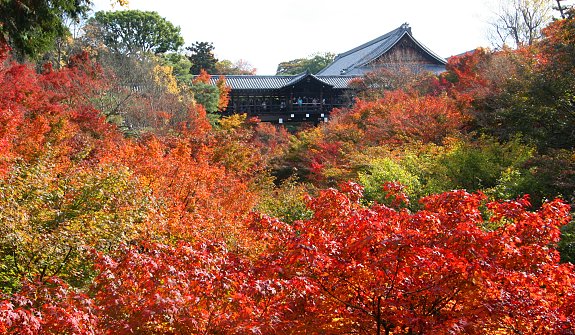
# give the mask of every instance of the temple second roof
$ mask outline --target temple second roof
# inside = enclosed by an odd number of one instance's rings
[[[435,72],[440,72],[444,67],[447,62],[412,37],[411,30],[408,24],[403,24],[398,28],[371,41],[338,55],[332,63],[318,73],[318,76],[333,75],[362,75],[374,69],[372,66],[374,62],[387,53],[402,40],[407,39],[422,56],[430,61],[422,66],[427,70]]]

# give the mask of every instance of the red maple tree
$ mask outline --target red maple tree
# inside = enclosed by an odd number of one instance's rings
[[[309,205],[316,215],[310,220],[298,223],[286,234],[285,229],[276,239],[284,244],[270,248],[277,253],[270,265],[287,278],[305,276],[311,295],[304,299],[294,299],[292,303],[298,312],[286,317],[286,324],[302,331],[313,328],[316,332],[338,334],[349,332],[364,334],[484,334],[488,333],[569,334],[574,315],[572,307],[575,278],[571,264],[558,264],[558,253],[551,247],[559,239],[559,227],[569,220],[568,206],[558,200],[547,203],[537,212],[527,212],[525,199],[505,202],[487,202],[483,195],[457,191],[432,196],[422,199],[423,210],[413,213],[376,204],[368,209],[360,205],[361,187],[352,184],[345,187],[346,193],[331,189],[322,191],[318,197],[310,200]]]

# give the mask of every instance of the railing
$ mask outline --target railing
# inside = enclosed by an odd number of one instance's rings
[[[348,105],[342,104],[332,104],[310,103],[304,103],[300,104],[284,105],[279,104],[263,105],[250,104],[237,106],[228,106],[227,113],[246,113],[251,115],[283,113],[295,113],[299,114],[304,113],[329,113],[332,109],[345,107]]]

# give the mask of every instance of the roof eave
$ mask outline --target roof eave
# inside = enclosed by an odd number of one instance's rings
[[[443,65],[446,65],[447,63],[446,59],[443,58],[436,54],[424,45],[416,40],[410,35],[410,36],[414,42],[415,43],[429,55]]]
[[[365,66],[372,62],[390,50],[406,35],[409,37],[412,42],[413,42],[421,49],[431,57],[442,65],[446,65],[447,61],[439,56],[433,52],[428,48],[418,41],[406,30],[395,42],[373,57],[370,57],[370,59],[361,63],[354,64],[352,68]]]
[[[398,32],[398,30],[402,29],[401,27],[393,30],[389,32],[363,44],[340,54],[338,54],[334,60],[334,62],[339,59],[348,55],[356,52],[369,46],[373,44],[378,43],[383,40],[388,38],[392,35]]]
[[[369,55],[364,57],[361,61],[357,63],[352,65],[350,68],[351,69],[364,66],[372,62],[393,48],[406,34],[409,36],[411,40],[415,41],[415,39],[409,34],[407,30],[404,30],[403,32],[393,43],[374,54],[374,56]],[[364,60],[369,57],[369,60]]]
[[[293,80],[291,80],[280,88],[285,88],[296,84],[308,77],[311,77],[325,85],[326,85],[333,88],[334,86],[324,81],[320,78],[317,76],[312,74],[307,71],[305,72],[295,76]]]

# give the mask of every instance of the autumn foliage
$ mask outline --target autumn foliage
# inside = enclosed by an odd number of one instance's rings
[[[85,332],[74,329],[86,329],[95,333],[111,332],[116,333],[149,332],[173,334],[222,333],[303,333],[309,330],[330,334],[352,331],[362,334],[484,334],[488,333],[569,334],[572,329],[575,280],[572,264],[558,264],[558,253],[550,246],[557,242],[560,228],[568,219],[568,207],[559,201],[549,202],[536,212],[525,211],[527,200],[487,203],[482,195],[456,191],[422,199],[423,209],[414,213],[378,205],[367,208],[360,205],[362,188],[355,184],[347,184],[339,191],[330,188],[308,202],[308,206],[314,213],[313,218],[291,226],[264,216],[253,216],[247,233],[260,235],[260,255],[254,258],[215,242],[179,243],[174,246],[143,243],[119,249],[110,255],[96,254],[95,268],[98,273],[86,295],[77,293],[62,283],[27,284],[25,289],[3,304],[0,320],[9,332]],[[41,300],[26,300],[27,289],[41,293]],[[56,316],[70,321],[53,330]],[[54,292],[54,285],[63,285]],[[21,320],[30,320],[25,327]]]
[[[295,148],[294,153],[302,164],[302,168],[309,172],[308,178],[317,182],[322,186],[335,186],[331,179],[339,182],[355,178],[354,163],[349,158],[371,147],[385,146],[396,148],[403,146],[427,144],[441,144],[448,138],[457,134],[466,127],[469,116],[465,110],[459,107],[457,102],[446,94],[436,95],[423,95],[415,91],[408,92],[400,90],[386,92],[384,96],[375,100],[356,100],[354,106],[348,109],[336,110],[332,112],[332,120],[327,124],[303,133],[301,137],[303,152],[298,152],[299,148]]]
[[[414,213],[378,205],[367,208],[360,205],[361,187],[351,184],[344,187],[346,191],[326,190],[308,204],[315,214],[311,220],[297,223],[286,236],[279,235],[285,242],[273,259],[290,261],[274,261],[282,277],[304,276],[312,293],[308,298],[295,301],[298,312],[297,325],[303,330],[311,326],[323,333],[340,334],[347,331],[369,334],[446,334],[455,333],[478,334],[495,333],[500,330],[510,333],[519,332],[527,334],[570,332],[570,327],[573,274],[571,265],[557,265],[558,254],[547,246],[557,242],[560,226],[567,218],[568,208],[560,202],[548,203],[538,212],[525,212],[526,200],[486,203],[482,195],[457,191],[421,199],[425,209]],[[519,310],[507,309],[502,306],[521,306]],[[563,284],[557,285],[557,277],[565,278]],[[559,225],[546,225],[552,221]]]
[[[454,334],[575,334],[575,269],[570,262],[560,262],[558,246],[570,243],[570,174],[553,175],[559,161],[561,171],[569,171],[573,158],[567,139],[551,148],[565,150],[558,154],[541,142],[527,143],[508,125],[497,125],[498,117],[509,118],[534,106],[538,84],[565,95],[558,105],[547,104],[543,110],[568,111],[572,81],[567,76],[549,86],[550,78],[571,70],[568,46],[573,44],[566,23],[554,23],[548,30],[549,39],[537,49],[490,53],[483,49],[451,60],[445,74],[395,78],[391,90],[364,83],[370,89],[349,108],[333,111],[330,122],[291,134],[283,128],[238,114],[226,118],[212,113],[229,102],[224,78],[220,78],[217,102],[207,72],[196,78],[194,93],[187,97],[165,68],[166,80],[174,89],[140,97],[138,106],[155,105],[146,126],[130,133],[100,108],[119,88],[104,68],[82,52],[59,71],[46,66],[39,73],[29,65],[12,62],[5,48],[0,53],[0,334],[373,334],[377,335]],[[551,179],[565,190],[563,199],[553,199],[556,193],[546,191]],[[177,117],[163,108],[170,101],[187,112]],[[521,192],[526,187],[539,187],[536,201]],[[530,139],[548,138],[537,129]],[[118,115],[127,115],[123,109],[118,104]],[[140,107],[124,106],[132,112]]]
[[[388,92],[383,99],[373,102],[358,101],[351,112],[344,117],[353,120],[364,133],[365,139],[371,143],[376,144],[400,141],[415,141],[440,143],[444,137],[454,133],[463,126],[465,118],[462,112],[445,96],[436,97],[432,96],[420,96],[416,94],[408,94],[402,91]]]
[[[54,72],[48,67],[44,73],[39,75],[29,66],[16,64],[0,68],[0,79],[2,88],[0,100],[0,117],[2,121],[0,127],[0,148],[2,155],[1,172],[5,173],[13,161],[20,158],[30,160],[38,156],[48,146],[54,146],[62,156],[74,157],[87,147],[93,147],[93,155],[107,146],[102,141],[115,141],[119,137],[114,137],[113,128],[93,107],[88,100],[94,88],[105,83],[97,66],[86,59],[86,55],[82,54],[73,59],[69,67],[61,71]]]

